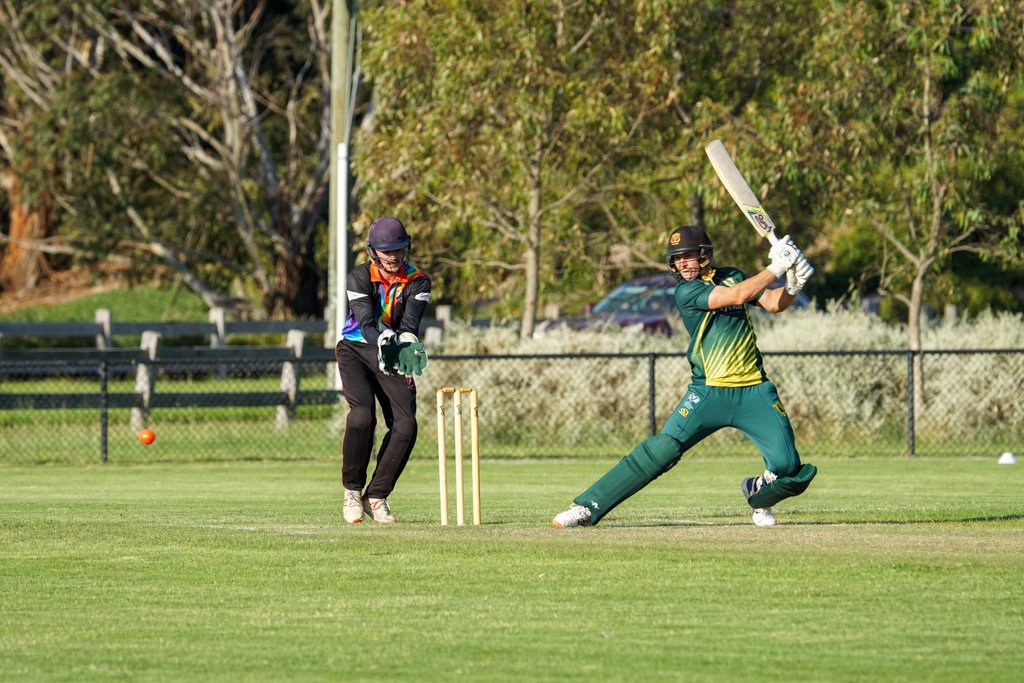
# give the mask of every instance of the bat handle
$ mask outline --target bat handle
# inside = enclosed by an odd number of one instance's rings
[[[772,231],[767,233],[767,237],[770,243],[773,245],[777,244],[779,242],[779,238],[775,234],[773,229]]]

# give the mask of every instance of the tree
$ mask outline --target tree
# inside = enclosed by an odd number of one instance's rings
[[[329,67],[326,27],[327,8],[319,0],[297,3],[294,8],[269,4],[261,0],[235,2],[228,0],[175,2],[155,0],[136,9],[120,6],[103,13],[87,2],[75,4],[85,23],[131,68],[141,68],[160,77],[165,87],[174,89],[187,111],[170,111],[162,121],[177,147],[230,209],[230,226],[238,246],[235,269],[258,294],[269,314],[322,315],[321,270],[317,263],[317,237],[326,205],[329,156]],[[143,240],[156,255],[190,277],[189,283],[210,301],[215,293],[202,289],[202,278],[190,264],[198,254],[153,240]],[[125,189],[111,183],[112,191],[120,197],[136,231],[144,237],[154,229],[140,222],[141,208]]]
[[[323,309],[318,244],[327,202],[329,153],[329,67],[326,36],[327,7],[319,0],[288,4],[248,1],[153,0],[145,2],[71,2],[56,10],[52,29],[36,3],[26,13],[34,22],[13,22],[6,45],[19,49],[20,63],[0,60],[10,83],[18,83],[27,105],[17,142],[6,136],[7,157],[20,157],[34,197],[51,192],[62,209],[61,236],[78,258],[93,261],[113,255],[127,257],[132,272],[148,272],[158,263],[170,268],[209,305],[234,305],[253,314],[321,316]],[[35,74],[45,75],[46,98],[36,96]]]
[[[669,77],[667,3],[649,3],[631,16],[621,2],[564,3],[491,2],[469,4],[452,2],[380,7],[364,14],[367,36],[364,66],[372,79],[376,103],[375,132],[356,143],[363,210],[411,215],[439,253],[450,253],[454,276],[445,284],[449,290],[464,270],[486,269],[487,276],[473,279],[480,295],[522,296],[520,335],[530,337],[544,287],[552,284],[559,260],[572,257],[585,241],[601,238],[578,220],[585,207],[596,209],[601,179],[617,162],[639,151],[646,120],[665,108],[666,82]]]
[[[1012,95],[1020,92],[1021,12],[1010,5],[981,1],[966,3],[941,0],[936,2],[834,3],[829,8],[803,67],[810,81],[791,106],[803,116],[799,131],[819,147],[814,171],[823,172],[832,197],[839,197],[834,214],[833,244],[840,250],[844,241],[856,240],[874,259],[880,289],[906,305],[909,349],[921,349],[922,307],[929,290],[957,253],[971,254],[983,260],[1020,259],[1021,188],[1012,196],[999,189],[1001,169],[1017,166],[1022,152],[1020,137],[1007,134],[1020,122],[1019,104]],[[920,409],[924,390],[918,381],[915,399]]]
[[[714,174],[703,149],[712,139],[721,138],[784,233],[792,233],[800,244],[814,248],[809,238],[809,192],[799,174],[793,172],[800,155],[794,153],[800,142],[789,137],[792,124],[780,103],[780,92],[790,87],[793,68],[811,44],[818,22],[819,2],[773,3],[736,1],[714,5],[700,2],[693,6],[676,6],[672,19],[675,71],[669,94],[671,119],[659,123],[661,165],[632,182],[639,187],[651,187],[666,208],[658,211],[675,225],[685,222],[706,226],[715,244],[716,260],[754,268],[765,260],[767,244],[755,236]],[[653,215],[649,220],[660,226],[657,245],[662,248],[666,223]]]
[[[0,261],[0,289],[26,290],[33,288],[51,267],[46,255],[66,253],[68,249],[51,239],[55,221],[56,203],[49,186],[57,169],[52,158],[42,164],[25,150],[33,144],[31,123],[40,113],[52,111],[58,96],[59,83],[74,67],[73,63],[61,58],[64,51],[47,39],[53,35],[65,36],[68,43],[73,42],[73,24],[54,7],[17,7],[8,0],[0,1],[0,22],[5,28],[0,34],[0,111],[0,187],[7,195],[8,212],[6,246]],[[37,185],[32,179],[47,176],[52,179]],[[82,55],[82,61],[88,63],[90,55]]]

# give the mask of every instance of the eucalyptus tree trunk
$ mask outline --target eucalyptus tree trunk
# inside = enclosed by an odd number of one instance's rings
[[[46,193],[34,202],[26,202],[17,177],[12,173],[6,176],[2,184],[8,195],[10,224],[6,247],[0,266],[0,290],[22,292],[35,288],[44,273],[49,270],[49,265],[40,245],[50,232],[52,217]]]

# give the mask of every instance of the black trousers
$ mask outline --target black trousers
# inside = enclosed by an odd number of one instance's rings
[[[386,498],[391,494],[409,459],[417,437],[416,400],[416,388],[413,379],[400,375],[386,375],[379,369],[376,346],[343,340],[337,344],[335,352],[344,394],[349,407],[342,447],[342,481],[345,488],[363,491],[367,497]],[[377,452],[376,467],[371,481],[366,485],[367,471],[372,456],[376,424],[376,402],[380,405],[387,430]]]

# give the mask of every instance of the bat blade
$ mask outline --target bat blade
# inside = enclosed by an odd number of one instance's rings
[[[721,141],[716,139],[707,145],[705,150],[720,180],[753,227],[761,236],[766,237],[773,245],[778,239],[775,233],[776,226],[761,204],[736,166],[733,160]]]

